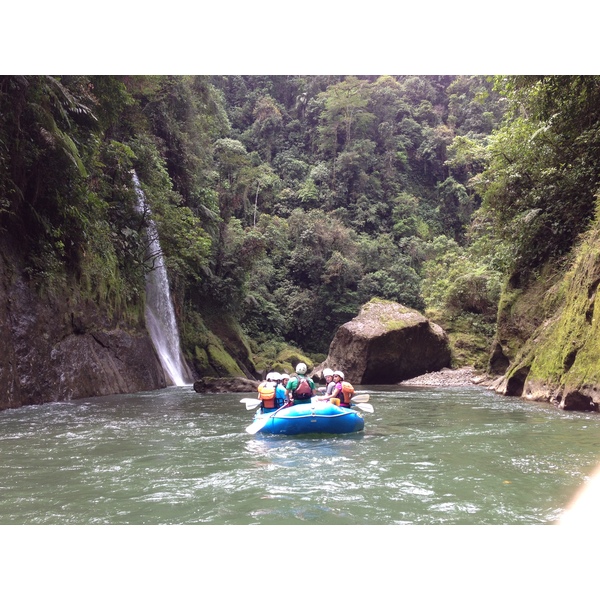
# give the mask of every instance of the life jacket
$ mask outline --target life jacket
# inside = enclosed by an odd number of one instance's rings
[[[348,407],[351,405],[351,398],[355,391],[353,385],[346,381],[342,381],[342,388],[341,392],[344,400],[340,399],[340,405]]]
[[[310,399],[313,394],[313,390],[309,383],[308,379],[303,377],[298,377],[298,385],[295,390],[292,391],[292,395],[294,399],[303,400]]]
[[[259,397],[263,404],[263,408],[272,409],[276,408],[276,403],[275,399],[276,391],[275,383],[270,381],[266,382],[262,382],[258,387]]]

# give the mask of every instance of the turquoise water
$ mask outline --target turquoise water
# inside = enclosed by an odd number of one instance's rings
[[[500,525],[553,524],[600,459],[600,415],[593,413],[567,413],[548,405],[500,396],[478,387],[444,388],[374,387],[366,390],[376,411],[365,415],[365,432],[343,436],[295,437],[249,435],[244,431],[254,415],[239,400],[248,394],[201,395],[188,386],[156,391],[26,407],[0,413],[0,525],[34,524],[41,525],[152,525],[163,524],[208,525]]]

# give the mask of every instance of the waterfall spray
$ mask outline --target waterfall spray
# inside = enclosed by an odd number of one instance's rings
[[[179,335],[173,306],[170,294],[167,273],[155,223],[149,218],[147,232],[149,248],[147,256],[152,260],[153,267],[146,276],[146,300],[145,315],[146,325],[166,375],[173,385],[180,386],[185,385],[192,379],[189,369],[181,353]],[[133,170],[132,175],[138,200],[138,207],[141,212],[150,213],[136,173]]]

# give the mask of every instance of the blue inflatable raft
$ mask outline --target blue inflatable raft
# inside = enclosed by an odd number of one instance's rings
[[[247,430],[252,433],[261,433],[291,435],[323,433],[328,434],[338,434],[358,432],[364,430],[364,420],[362,415],[351,409],[336,406],[328,402],[314,402],[309,404],[300,404],[282,408],[272,412],[264,413],[257,411],[254,421]]]

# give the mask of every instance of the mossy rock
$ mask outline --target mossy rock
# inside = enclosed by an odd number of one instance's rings
[[[265,374],[272,371],[280,373],[293,373],[297,364],[301,361],[305,363],[309,372],[314,368],[315,362],[307,355],[297,348],[284,343],[272,343],[266,348],[267,352],[262,354],[260,352],[252,357],[257,368],[257,372]]]
[[[189,312],[183,329],[182,342],[187,352],[186,356],[192,360],[197,371],[201,377],[208,376],[222,377],[227,376],[235,376],[254,377],[258,371],[253,359],[248,341],[239,326],[231,316],[221,314],[219,319],[215,315],[203,316],[195,312]],[[190,349],[194,349],[190,357]]]
[[[500,390],[508,395],[523,395],[529,398],[553,402],[566,409],[589,410],[591,406],[600,404],[600,295],[598,291],[600,284],[600,224],[596,223],[582,239],[573,252],[571,265],[560,278],[556,275],[543,281],[546,291],[544,297],[539,293],[542,285],[539,281],[524,291],[518,302],[522,303],[527,297],[529,306],[537,300],[543,319],[520,346],[503,379]],[[525,313],[527,308],[520,306],[519,310]]]
[[[294,372],[295,368],[291,363],[281,362],[277,362],[272,365],[273,371],[275,371],[279,373],[285,373],[290,374]]]
[[[523,289],[514,288],[508,283],[501,295],[498,312],[496,338],[504,353],[511,362],[515,360],[521,349],[535,334],[536,330],[559,310],[565,299],[565,290],[561,282],[565,274],[552,266],[547,266],[536,279],[529,282],[527,288]]]
[[[271,361],[269,361],[259,355],[254,355],[253,359],[256,369],[257,373],[265,373],[271,369]]]
[[[600,281],[600,259],[597,248],[600,243],[600,230],[596,230],[581,244],[571,269],[564,278],[561,293],[565,299],[563,305],[557,315],[542,328],[537,336],[535,357],[531,365],[530,377],[542,381],[577,387],[587,384],[600,384],[600,297],[597,292]]]
[[[425,312],[426,317],[440,325],[447,333],[452,354],[452,367],[457,368],[470,366],[478,369],[485,370],[488,364],[495,330],[495,323],[491,322],[480,315],[465,313],[459,315],[440,309],[430,309]]]
[[[194,363],[200,373],[207,373],[211,370],[209,358],[207,353],[205,349],[195,346],[194,353]]]
[[[306,363],[309,372],[314,368],[314,362],[307,356],[297,349],[288,346],[277,354],[276,362],[282,365],[282,370],[286,370],[288,373],[294,371],[297,364],[301,362]]]
[[[311,353],[310,358],[315,365],[317,365],[325,361],[327,357],[327,355],[322,353],[314,354]]]
[[[208,346],[207,351],[210,363],[213,369],[222,377],[229,376],[238,376],[242,377],[246,375],[237,364],[235,360],[228,354],[221,344],[212,344]]]

